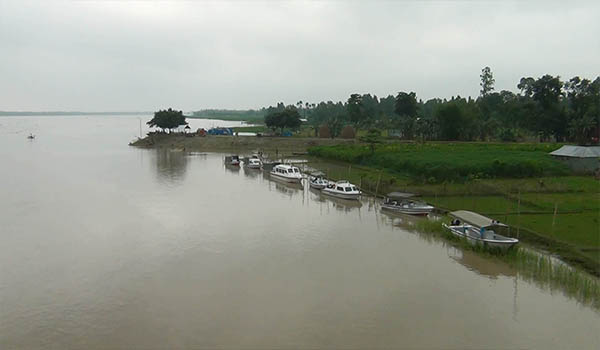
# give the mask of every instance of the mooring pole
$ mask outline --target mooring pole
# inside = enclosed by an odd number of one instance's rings
[[[557,213],[557,203],[555,203],[553,218],[552,225],[552,235],[554,235],[555,223],[555,221]]]
[[[518,196],[518,205],[517,212],[518,210],[517,223],[517,239],[519,239],[520,231],[520,196],[520,191],[519,189]]]
[[[376,187],[375,196],[376,198],[378,195],[378,190],[381,179],[381,170],[380,170],[378,179]]]

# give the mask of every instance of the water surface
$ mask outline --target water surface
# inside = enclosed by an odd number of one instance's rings
[[[305,188],[284,185],[255,170],[224,167],[221,154],[137,149],[126,144],[140,132],[138,117],[13,117],[0,120],[0,349],[73,348],[423,348],[599,348],[599,313],[559,293],[552,293],[520,279],[512,268],[393,225],[406,218],[383,215],[369,198],[355,203],[329,199]],[[195,120],[192,128],[215,125],[220,122]],[[32,142],[25,138],[30,131],[38,136]]]

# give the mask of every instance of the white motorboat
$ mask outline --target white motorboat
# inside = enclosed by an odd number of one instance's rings
[[[388,193],[382,205],[382,209],[400,213],[404,214],[417,215],[428,215],[434,208],[434,207],[423,202],[411,199],[417,195],[410,193],[392,192]]]
[[[261,167],[261,163],[260,159],[256,158],[250,158],[246,164],[247,167],[251,169],[260,169]]]
[[[329,183],[329,181],[323,177],[324,176],[320,174],[318,175],[314,175],[309,178],[309,183],[310,187],[315,189],[320,190],[324,189]]]
[[[335,197],[344,199],[357,200],[361,193],[359,189],[354,185],[345,180],[341,180],[334,183],[330,182],[326,187],[321,190],[323,194],[326,194]]]
[[[275,166],[270,172],[270,174],[273,178],[287,182],[293,182],[300,183],[302,179],[302,175],[299,168],[289,165],[280,164]]]
[[[450,225],[444,224],[444,227],[448,228],[452,234],[462,238],[466,238],[471,244],[480,245],[505,251],[519,242],[519,240],[514,238],[504,236],[497,233],[492,229],[495,227],[509,227],[497,221],[486,217],[477,213],[462,210],[449,213],[454,219]]]

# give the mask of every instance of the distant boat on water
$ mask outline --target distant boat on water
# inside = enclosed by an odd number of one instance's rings
[[[29,140],[35,139],[35,135],[34,135],[30,133],[31,134],[27,136],[27,139],[31,139]]]

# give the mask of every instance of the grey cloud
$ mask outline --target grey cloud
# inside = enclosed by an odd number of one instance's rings
[[[577,75],[593,78],[599,74],[600,42],[597,38],[600,28],[597,19],[600,6],[594,2],[567,3],[559,2],[184,2],[115,1],[45,2],[0,2],[0,110],[149,110],[169,106],[187,110],[205,108],[256,108],[278,102],[344,100],[352,92],[371,93],[383,96],[402,90],[416,91],[420,98],[478,95],[480,69],[489,64],[495,75],[497,89],[515,90],[519,77],[552,74],[568,78]]]

